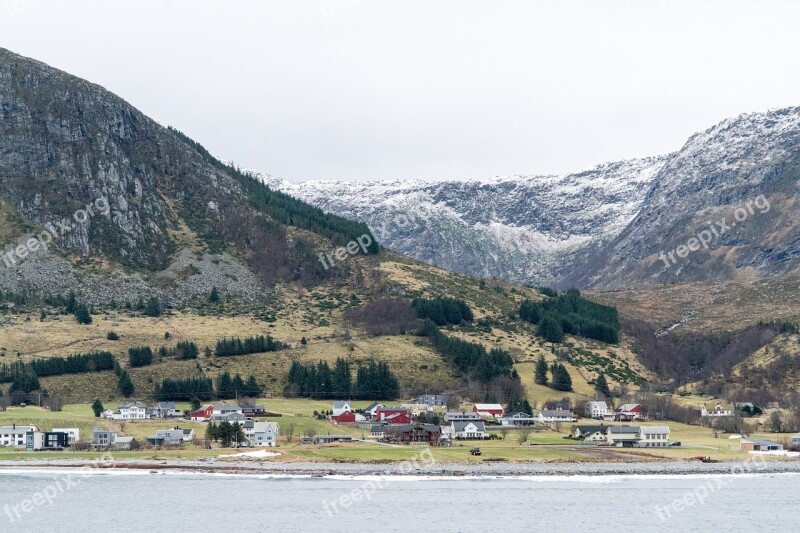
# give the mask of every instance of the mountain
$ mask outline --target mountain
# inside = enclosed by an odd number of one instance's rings
[[[620,287],[654,284],[765,278],[797,271],[800,266],[800,210],[797,203],[800,190],[800,106],[762,113],[750,113],[726,120],[703,132],[694,135],[657,173],[637,215],[623,232],[599,254],[586,260],[585,265],[567,278],[579,286]],[[695,250],[677,249],[691,244]]]
[[[326,271],[317,259],[315,250],[345,244],[368,231],[365,225],[334,216],[273,190],[212,158],[205,149],[176,130],[162,127],[120,98],[98,86],[38,62],[0,49],[0,242],[4,247],[0,265],[0,288],[11,293],[64,294],[72,290],[89,303],[130,300],[138,295],[156,295],[166,302],[185,303],[205,297],[214,285],[230,297],[252,302],[261,301],[274,281],[291,281],[313,284],[335,276],[347,276],[346,267]],[[378,243],[371,243],[369,253],[378,253]]]
[[[758,279],[794,271],[800,266],[800,237],[797,206],[800,148],[800,107],[737,116],[691,137],[678,153],[606,164],[584,172],[562,176],[507,177],[481,181],[409,181],[367,182],[313,181],[293,183],[265,176],[260,177],[272,186],[331,212],[367,222],[385,245],[427,263],[470,274],[539,285],[622,288],[690,282]],[[678,246],[702,247],[683,256],[677,256]]]
[[[558,285],[565,272],[571,271],[618,236],[638,212],[655,176],[669,158],[663,156],[605,164],[579,173],[562,176],[518,176],[479,181],[426,182],[417,180],[381,182],[312,181],[296,183],[257,174],[268,185],[336,214],[366,222],[384,245],[427,263],[451,270],[489,278],[497,278],[538,285]]]

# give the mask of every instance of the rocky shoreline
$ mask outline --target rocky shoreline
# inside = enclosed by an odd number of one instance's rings
[[[37,468],[87,468],[137,470],[146,470],[152,472],[181,472],[190,473],[324,477],[333,476],[363,476],[400,475],[428,477],[493,477],[546,476],[611,476],[672,475],[767,474],[800,473],[800,461],[764,460],[753,458],[749,460],[713,463],[702,463],[694,461],[609,463],[577,462],[546,463],[542,462],[432,463],[339,463],[293,462],[238,460],[234,461],[213,459],[205,460],[122,460],[99,467],[89,460],[36,460],[0,461],[0,469],[10,471]]]

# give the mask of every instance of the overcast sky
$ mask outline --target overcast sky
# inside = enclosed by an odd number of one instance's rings
[[[800,104],[800,72],[797,55],[800,2],[663,0],[598,1],[346,0],[219,1],[195,0],[0,0],[0,45],[106,86],[164,125],[173,125],[199,141],[217,156],[288,179],[475,178],[499,175],[560,173],[585,169],[598,163],[676,151],[692,133],[739,113]]]

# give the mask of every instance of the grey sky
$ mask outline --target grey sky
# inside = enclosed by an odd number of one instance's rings
[[[280,1],[134,0],[0,0],[0,45],[106,86],[160,122],[183,130],[219,156],[291,180],[318,178],[472,178],[508,174],[558,173],[579,170],[601,162],[664,153],[678,149],[689,135],[731,115],[800,104],[800,71],[797,67],[797,23],[800,18],[800,2],[651,0],[602,1],[342,0]]]

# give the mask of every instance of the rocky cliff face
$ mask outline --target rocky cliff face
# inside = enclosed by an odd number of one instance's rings
[[[525,176],[503,177],[482,181],[425,182],[421,181],[369,182],[319,181],[296,183],[261,176],[269,185],[332,212],[367,222],[384,245],[426,262],[455,271],[536,284],[558,284],[562,276],[617,236],[637,213],[655,175],[668,157],[654,157],[602,165],[583,172],[562,176]]]
[[[139,295],[158,295],[167,301],[185,301],[207,294],[215,284],[226,295],[257,301],[267,292],[264,287],[277,280],[308,282],[338,274],[321,272],[313,246],[328,249],[366,231],[366,227],[322,213],[310,206],[278,194],[212,158],[204,149],[175,130],[160,126],[120,98],[98,86],[0,48],[0,227],[0,291],[39,294],[63,294],[73,289],[87,301],[129,301]]]

